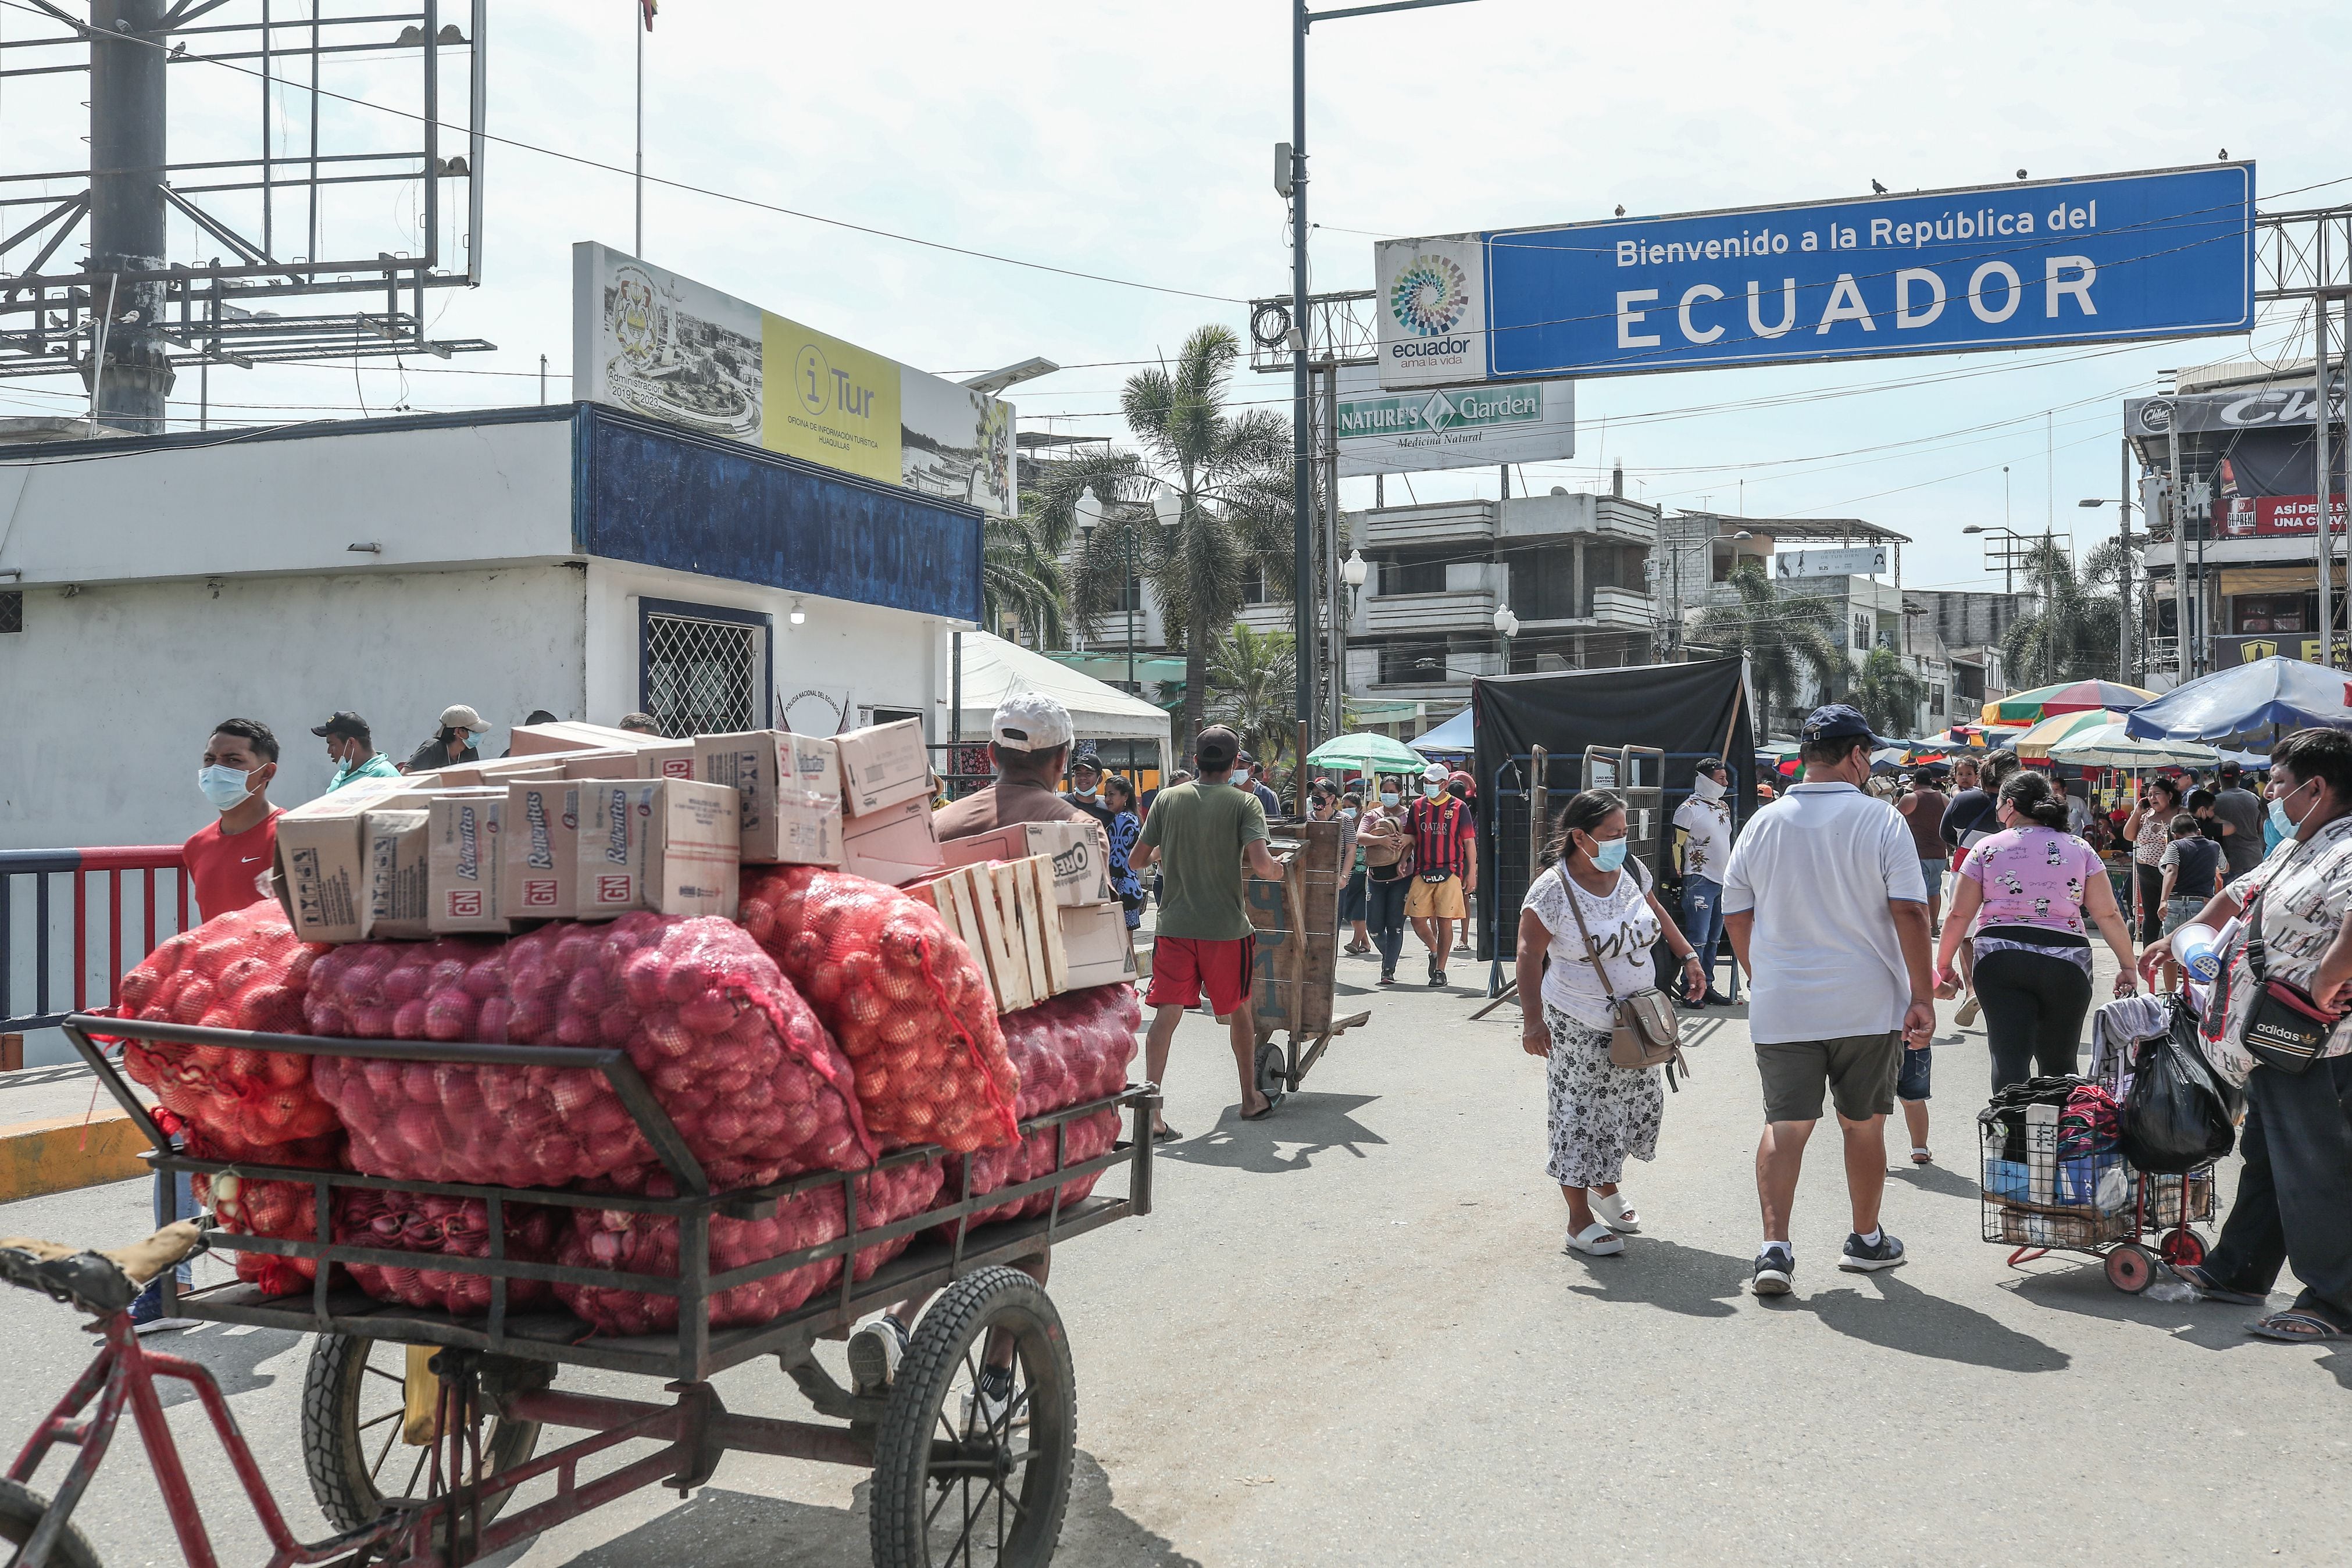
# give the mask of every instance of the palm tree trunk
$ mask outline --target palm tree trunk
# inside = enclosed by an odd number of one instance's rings
[[[1187,629],[1185,692],[1182,726],[1177,739],[1177,758],[1189,758],[1192,754],[1194,741],[1202,725],[1208,663],[1207,630],[1197,617]]]

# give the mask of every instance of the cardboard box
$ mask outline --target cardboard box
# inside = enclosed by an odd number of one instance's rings
[[[407,779],[366,779],[285,811],[278,820],[274,872],[281,902],[297,936],[304,941],[331,943],[357,941],[364,937],[367,909],[367,863],[362,832],[365,812],[386,806],[388,798],[409,789]]]
[[[431,935],[426,923],[429,810],[422,809],[386,809],[367,810],[362,817],[362,838],[367,870],[366,897],[361,923],[366,939],[419,938]]]
[[[986,833],[948,841],[941,844],[942,857],[949,865],[997,861],[1009,862],[1044,855],[1050,859],[1054,901],[1064,905],[1086,905],[1118,902],[1108,879],[1108,847],[1107,835],[1098,822],[1087,820],[1078,821],[1024,822],[1008,825]]]
[[[920,722],[911,719],[844,733],[833,737],[840,771],[845,813],[851,817],[868,816],[903,802],[930,796],[930,768]]]
[[[740,888],[739,805],[735,790],[688,779],[581,781],[575,785],[579,817],[577,905],[580,919],[604,918],[640,909],[666,915],[733,916],[738,913]]]
[[[672,779],[693,781],[695,778],[696,742],[692,739],[668,741],[640,747],[637,751],[641,777]]]
[[[511,731],[511,752],[515,758],[587,750],[614,749],[635,750],[647,746],[672,744],[660,737],[616,728],[572,721],[552,721],[538,726],[515,726]]]
[[[845,817],[843,828],[843,868],[852,873],[895,886],[922,879],[936,872],[944,862],[935,836],[929,797],[919,797],[873,813]]]
[[[695,779],[738,790],[740,802],[743,863],[808,863],[837,866],[843,863],[844,826],[838,759],[831,740],[772,730],[698,737],[693,743]]]
[[[429,805],[426,925],[432,934],[507,933],[514,925],[500,910],[499,888],[506,869],[501,831],[510,794],[505,788],[437,795]]]
[[[508,784],[499,835],[500,865],[496,884],[495,915],[507,921],[571,918],[577,916],[579,800],[580,785],[572,782],[530,780]]]
[[[1067,955],[1067,989],[1075,990],[1123,982],[1133,983],[1141,978],[1130,933],[1126,925],[1123,908],[1116,904],[1058,907],[1057,912],[1061,940]]]
[[[454,765],[440,770],[434,778],[434,788],[467,789],[498,786],[520,779],[553,779],[564,777],[560,760],[542,756],[494,758],[473,764]]]

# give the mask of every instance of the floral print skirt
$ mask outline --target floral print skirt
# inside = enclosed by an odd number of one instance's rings
[[[1630,1070],[1615,1066],[1610,1060],[1611,1031],[1587,1026],[1546,1002],[1543,1011],[1552,1042],[1549,1059],[1549,1176],[1563,1186],[1592,1186],[1617,1183],[1626,1156],[1653,1160],[1663,1117],[1664,1090],[1657,1069]]]

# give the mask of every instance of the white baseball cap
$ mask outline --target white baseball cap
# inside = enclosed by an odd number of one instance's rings
[[[440,726],[445,728],[462,728],[477,732],[485,731],[490,727],[487,721],[470,706],[461,704],[453,706],[444,710],[440,716]]]
[[[997,707],[992,720],[992,738],[1001,747],[1024,752],[1047,751],[1069,745],[1075,738],[1074,725],[1067,711],[1055,699],[1040,693],[1024,692],[1008,695]]]
[[[1449,781],[1452,773],[1441,763],[1432,763],[1424,768],[1423,775],[1424,781],[1444,784]]]

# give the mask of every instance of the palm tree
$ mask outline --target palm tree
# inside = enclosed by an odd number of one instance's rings
[[[1234,730],[1261,760],[1270,765],[1281,757],[1294,731],[1297,663],[1294,636],[1288,632],[1260,632],[1244,624],[1234,624],[1214,644],[1207,668],[1208,684],[1213,694],[1206,707],[1207,716]]]
[[[2023,564],[2027,584],[2037,599],[2037,611],[2012,622],[2001,643],[2011,681],[2029,686],[2081,679],[2120,679],[2117,667],[2122,605],[2114,585],[2119,570],[2119,547],[2110,540],[2093,552],[2088,572],[2079,578],[2070,556],[2047,537],[2032,544]]]
[[[1076,528],[1071,505],[1089,486],[1107,507],[1103,523],[1076,543],[1068,577],[1070,613],[1087,631],[1126,604],[1129,554],[1160,611],[1170,645],[1183,647],[1187,667],[1179,747],[1188,751],[1205,713],[1212,648],[1242,612],[1253,569],[1263,572],[1268,594],[1286,599],[1292,593],[1292,451],[1289,422],[1268,411],[1228,412],[1229,382],[1242,349],[1233,330],[1213,323],[1194,330],[1171,365],[1153,368],[1129,378],[1121,407],[1140,455],[1104,452],[1052,465],[1051,485],[1040,485],[1037,503],[1048,534],[1059,549]],[[1173,524],[1159,525],[1149,503],[1164,491],[1179,502]]]
[[[1819,594],[1782,592],[1752,560],[1735,568],[1727,581],[1738,598],[1736,604],[1711,606],[1701,612],[1691,633],[1694,641],[1746,653],[1759,706],[1758,735],[1770,734],[1775,716],[1788,714],[1796,704],[1801,674],[1810,674],[1817,689],[1825,695],[1835,693],[1849,671],[1837,627],[1838,601]]]
[[[1034,502],[1021,515],[1010,517],[991,516],[983,523],[982,549],[983,625],[991,632],[1001,631],[1008,615],[1034,636],[1040,650],[1059,643],[1066,636],[1063,574],[1044,520]]]
[[[1863,665],[1851,694],[1853,702],[1876,732],[1891,737],[1906,737],[1916,727],[1918,707],[1927,695],[1926,683],[1905,668],[1900,656],[1891,647],[1872,649]]]

